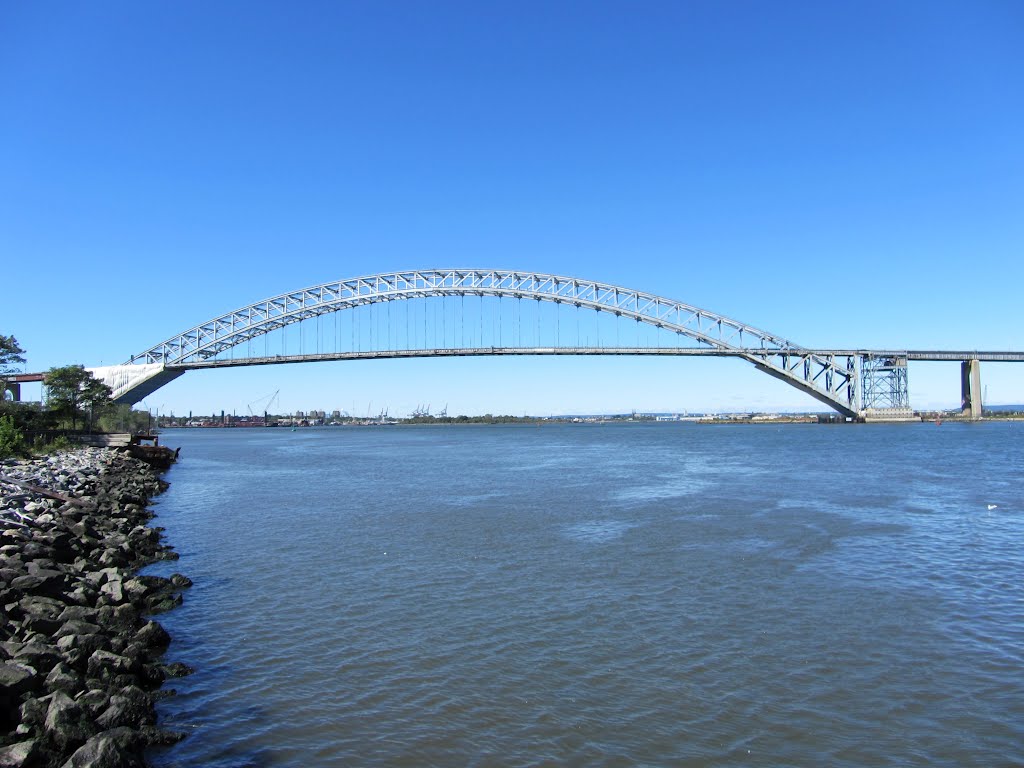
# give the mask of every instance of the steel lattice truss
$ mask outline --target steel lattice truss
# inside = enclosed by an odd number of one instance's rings
[[[888,355],[878,356],[867,352],[861,359],[862,375],[863,403],[868,407],[877,410],[910,409],[908,383],[907,360],[906,356]]]
[[[858,358],[856,354],[824,354],[805,349],[781,337],[718,314],[660,296],[588,280],[531,272],[494,270],[450,269],[394,272],[327,283],[262,300],[210,320],[173,337],[133,357],[126,364],[159,364],[182,370],[197,366],[229,349],[280,328],[321,315],[373,303],[429,297],[476,296],[527,298],[607,312],[681,334],[716,354],[746,358],[759,369],[807,393],[844,414],[855,417],[860,409]]]

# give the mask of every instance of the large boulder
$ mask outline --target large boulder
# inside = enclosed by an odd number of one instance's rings
[[[63,764],[62,768],[144,768],[145,764],[141,757],[141,751],[145,745],[138,734],[130,729],[121,727],[102,732],[92,737]]]
[[[33,641],[25,644],[12,655],[14,660],[28,665],[42,673],[48,673],[62,660],[58,648],[45,643]]]
[[[0,700],[6,697],[17,698],[23,693],[33,689],[38,681],[38,671],[34,668],[25,664],[14,661],[4,661],[0,666]]]
[[[81,675],[66,663],[61,662],[54,667],[46,678],[46,686],[49,691],[62,691],[72,696],[84,690],[84,681]]]
[[[36,689],[41,683],[40,677],[34,668],[17,662],[7,661],[0,663],[0,730],[4,731],[15,726],[20,721],[19,706],[23,695]]]
[[[160,624],[154,621],[148,621],[135,633],[134,640],[145,647],[159,649],[166,648],[171,639],[169,635]]]
[[[100,626],[81,619],[72,619],[63,623],[55,634],[55,638],[59,639],[65,636],[72,635],[90,635],[100,633]]]
[[[96,650],[88,660],[88,674],[90,678],[109,679],[117,675],[131,675],[139,672],[140,666],[139,661],[110,652],[102,650]]]
[[[106,595],[106,601],[110,604],[119,604],[123,602],[127,599],[124,594],[123,581],[107,581],[100,589],[101,598]]]
[[[65,623],[69,621],[76,620],[90,622],[95,618],[98,611],[94,608],[77,605],[73,606],[67,606],[58,617],[58,621]]]
[[[0,747],[0,768],[27,768],[36,763],[40,751],[36,740],[27,740],[4,747]]]
[[[45,729],[50,739],[63,751],[85,743],[98,729],[83,706],[62,691],[57,691],[51,697],[44,724]]]
[[[112,696],[108,708],[96,721],[101,728],[108,729],[123,726],[138,728],[145,725],[153,725],[156,721],[156,714],[153,708],[151,697],[141,689],[136,686],[126,686]]]
[[[68,585],[67,575],[58,571],[41,569],[35,573],[17,577],[11,583],[11,588],[27,594],[56,598],[62,597]]]

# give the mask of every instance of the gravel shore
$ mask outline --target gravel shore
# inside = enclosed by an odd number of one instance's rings
[[[158,730],[154,705],[164,680],[190,672],[184,665],[163,665],[160,660],[170,638],[151,616],[181,604],[181,592],[192,582],[177,574],[169,578],[137,575],[140,568],[154,561],[178,557],[161,540],[161,528],[147,527],[154,514],[146,509],[148,500],[168,487],[148,464],[113,450],[86,448],[43,459],[0,462],[0,764],[0,768],[125,768],[145,765],[143,753],[147,746],[175,742],[181,735]]]

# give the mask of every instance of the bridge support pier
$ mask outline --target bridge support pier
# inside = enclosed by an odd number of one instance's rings
[[[906,356],[865,354],[861,360],[862,396],[863,417],[865,421],[910,421],[916,418],[910,406],[909,399],[907,360]]]
[[[980,420],[982,416],[981,381],[980,372],[980,360],[972,360],[962,361],[961,365],[962,417],[972,420]]]
[[[20,402],[21,397],[20,388],[20,383],[16,382],[11,382],[0,380],[0,399],[6,399],[6,393],[11,392],[11,397],[14,402]]]

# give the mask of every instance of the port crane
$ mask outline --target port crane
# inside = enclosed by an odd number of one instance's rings
[[[277,401],[279,407],[279,389],[269,395],[263,396],[247,404],[247,406],[251,418],[255,419],[257,416],[252,407],[261,403],[265,404],[262,406],[264,420],[266,420],[272,405]]]

